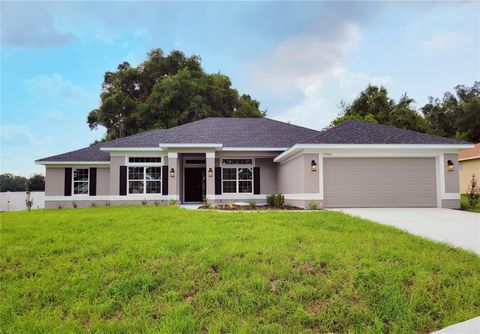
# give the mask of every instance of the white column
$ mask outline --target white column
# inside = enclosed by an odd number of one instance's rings
[[[215,152],[206,152],[206,197],[210,200],[214,200],[215,198]],[[211,168],[213,172],[213,176],[210,177],[208,172],[210,168]]]

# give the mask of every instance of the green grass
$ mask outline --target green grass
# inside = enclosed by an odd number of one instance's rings
[[[462,194],[461,197],[461,206],[463,210],[480,213],[480,203],[479,203],[474,207],[470,207],[468,203],[468,200],[466,195]]]
[[[399,230],[333,212],[273,212],[241,213],[188,211],[176,208],[139,206],[1,213],[0,329],[6,333],[139,333],[143,332],[158,333],[302,333],[406,333],[431,331],[480,315],[480,257],[468,252],[413,236]]]

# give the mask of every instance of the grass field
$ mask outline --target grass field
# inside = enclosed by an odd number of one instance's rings
[[[409,333],[435,330],[480,315],[480,257],[468,252],[425,240],[394,229],[333,212],[274,212],[242,213],[186,211],[174,207],[101,207],[86,209],[50,210],[1,214],[0,331],[7,333],[139,333],[143,332],[160,333],[327,333]]]
[[[475,206],[476,207],[471,207],[469,206],[467,196],[462,194],[461,197],[461,206],[463,210],[480,213],[480,203]]]

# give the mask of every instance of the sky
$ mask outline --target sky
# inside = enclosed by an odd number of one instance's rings
[[[87,114],[98,106],[101,85],[105,71],[114,71],[124,60],[135,66],[146,60],[146,53],[153,48],[161,48],[167,53],[174,49],[201,56],[204,69],[208,72],[220,72],[230,77],[234,88],[259,100],[268,117],[316,129],[323,129],[339,114],[341,101],[350,102],[370,83],[385,86],[395,100],[405,93],[416,101],[416,108],[423,106],[430,96],[439,97],[459,84],[472,85],[475,80],[480,80],[480,2],[392,2],[388,1],[322,2],[22,2],[7,2],[1,1],[1,70],[0,75],[1,141],[0,172],[28,176],[36,172],[44,173],[43,166],[35,165],[34,160],[84,147],[103,136],[105,129],[90,130],[87,124]]]

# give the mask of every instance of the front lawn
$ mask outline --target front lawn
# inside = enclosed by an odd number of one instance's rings
[[[334,212],[212,212],[188,211],[176,207],[100,207],[87,209],[51,210],[1,214],[0,332],[19,333],[76,333],[80,332],[111,333],[192,333],[197,332],[220,333],[317,333],[376,332],[409,333],[431,331],[480,315],[480,257],[468,252],[425,240],[394,229]]]
[[[470,207],[469,202],[468,204],[468,199],[466,195],[462,194],[461,197],[461,208],[466,211],[476,212],[480,213],[480,203],[479,203],[474,207]]]

